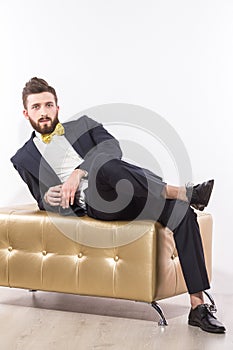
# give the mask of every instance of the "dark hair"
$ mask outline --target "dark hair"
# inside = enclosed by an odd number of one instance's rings
[[[56,106],[58,101],[55,89],[48,84],[44,79],[36,78],[38,77],[33,77],[26,83],[24,88],[22,94],[23,105],[26,110],[27,108],[27,97],[31,94],[35,94],[43,92],[49,92],[53,94],[54,95]]]

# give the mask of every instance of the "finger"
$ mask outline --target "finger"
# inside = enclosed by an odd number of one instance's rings
[[[70,203],[70,192],[67,192],[66,198],[65,201],[66,208],[68,208]]]
[[[52,200],[49,202],[51,206],[56,206],[60,205],[61,201],[59,200],[53,200],[55,199]]]
[[[63,191],[62,194],[61,204],[64,209],[69,207],[69,201],[70,195],[69,197],[69,192],[65,191]]]
[[[56,186],[52,187],[48,190],[54,193],[58,193],[61,194],[62,187],[60,186]]]
[[[75,192],[77,191],[73,190],[72,190],[70,194],[70,204],[73,205],[74,204]]]
[[[51,192],[48,194],[50,198],[59,199],[61,199],[62,196],[61,193],[53,192]]]
[[[50,205],[55,206],[59,205],[61,203],[61,199],[60,197],[56,198],[55,197],[47,196],[48,201]]]
[[[56,194],[61,194],[61,187],[59,188],[52,188],[51,187],[50,192]]]
[[[61,202],[61,204],[59,204],[63,207],[61,208],[65,208],[65,200],[64,193],[62,193]]]

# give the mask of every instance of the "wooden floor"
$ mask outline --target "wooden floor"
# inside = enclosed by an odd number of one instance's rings
[[[5,350],[61,350],[86,349],[100,350],[104,349],[123,350],[163,349],[182,350],[233,350],[233,344],[233,293],[213,294],[218,306],[218,318],[224,323],[228,330],[225,335],[216,335],[203,332],[199,328],[187,326],[187,317],[189,310],[189,297],[185,295],[161,301],[160,303],[166,315],[169,325],[165,327],[159,327],[157,323],[159,318],[150,305],[143,303],[121,300],[116,300],[55,293],[40,292],[32,293],[26,290],[0,287],[0,349]]]

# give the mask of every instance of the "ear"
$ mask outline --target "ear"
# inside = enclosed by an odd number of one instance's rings
[[[23,110],[23,114],[26,119],[29,120],[28,110],[27,112],[27,110]]]

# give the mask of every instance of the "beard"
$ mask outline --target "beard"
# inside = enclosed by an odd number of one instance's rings
[[[29,117],[29,119],[30,123],[34,130],[40,133],[41,134],[49,134],[53,132],[56,126],[59,122],[58,117],[58,112],[57,112],[55,117],[53,120],[49,117],[42,117],[36,122]]]

